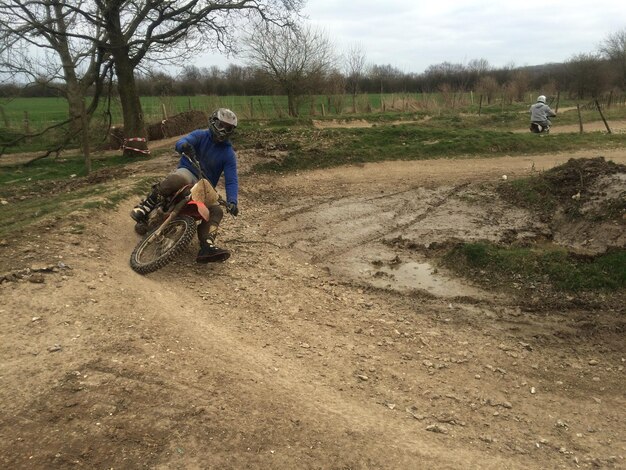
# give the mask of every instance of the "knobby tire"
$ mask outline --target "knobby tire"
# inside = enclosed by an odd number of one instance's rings
[[[132,269],[140,274],[146,274],[157,270],[163,267],[170,262],[184,250],[190,243],[194,237],[196,232],[196,224],[194,218],[187,216],[179,216],[171,222],[164,229],[158,240],[153,236],[154,232],[149,233],[136,247],[131,254],[130,263]],[[147,260],[143,259],[146,251],[151,248],[157,250],[159,241],[164,238],[172,244],[166,250]],[[178,230],[173,239],[167,236],[174,230]]]

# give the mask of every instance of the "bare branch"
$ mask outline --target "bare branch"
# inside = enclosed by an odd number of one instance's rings
[[[267,75],[288,96],[289,114],[295,117],[298,113],[297,99],[315,88],[333,68],[336,62],[331,43],[323,32],[307,27],[296,27],[290,28],[264,24],[259,24],[252,34],[246,38],[247,48],[246,55],[250,64],[264,71]]]

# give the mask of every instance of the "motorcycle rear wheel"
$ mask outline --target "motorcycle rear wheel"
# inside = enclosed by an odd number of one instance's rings
[[[190,243],[196,232],[196,224],[194,218],[187,216],[179,216],[168,224],[157,237],[155,230],[145,238],[136,246],[131,255],[130,260],[131,268],[139,274],[146,274],[157,270],[163,267],[170,262],[184,250]]]

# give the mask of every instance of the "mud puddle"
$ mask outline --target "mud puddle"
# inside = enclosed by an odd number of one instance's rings
[[[397,192],[379,197],[372,197],[377,188],[371,188],[362,196],[298,206],[298,210],[286,215],[277,225],[278,231],[275,238],[287,246],[303,253],[308,261],[324,267],[335,276],[352,282],[403,293],[422,292],[441,298],[468,297],[479,299],[492,298],[492,294],[476,287],[436,266],[436,260],[428,258],[429,246],[486,240],[498,243],[512,237],[517,239],[532,238],[545,231],[544,227],[523,211],[502,203],[490,192],[485,189],[462,185],[433,190],[411,187],[404,189],[397,187]]]
[[[366,247],[347,253],[327,267],[332,274],[378,288],[404,293],[422,291],[434,296],[447,298],[458,297],[470,297],[483,299],[489,296],[486,292],[467,284],[443,271],[424,258],[408,258],[393,251],[379,244],[371,244]]]

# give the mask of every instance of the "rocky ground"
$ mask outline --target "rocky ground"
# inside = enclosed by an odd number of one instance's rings
[[[253,152],[241,152],[241,215],[224,221],[220,243],[234,252],[226,264],[195,265],[196,243],[179,259],[159,271],[142,277],[129,268],[128,257],[138,240],[127,213],[137,200],[127,200],[114,211],[72,216],[41,234],[7,239],[0,246],[0,335],[1,366],[0,461],[2,468],[314,468],[343,469],[372,468],[506,469],[549,468],[626,468],[624,307],[613,300],[590,305],[564,293],[557,307],[527,308],[528,299],[469,283],[436,266],[424,250],[407,249],[451,240],[503,240],[515,233],[533,239],[553,229],[524,210],[496,198],[485,186],[554,167],[574,157],[596,157],[592,152],[528,157],[383,163],[279,176],[252,174]],[[131,174],[116,175],[117,180],[167,172],[175,161],[166,156],[139,164]],[[604,152],[605,159],[626,164],[626,151]]]

